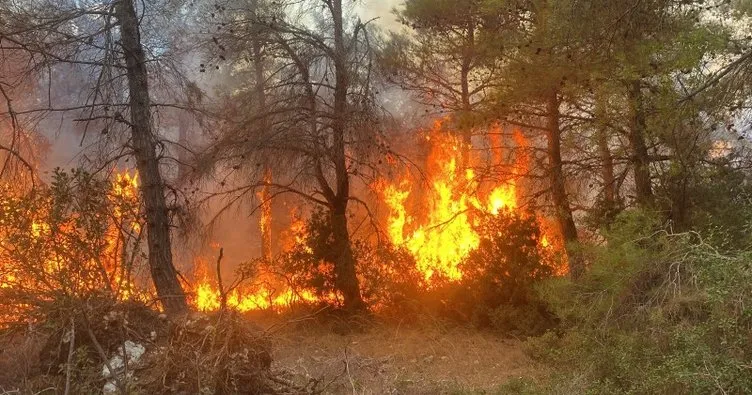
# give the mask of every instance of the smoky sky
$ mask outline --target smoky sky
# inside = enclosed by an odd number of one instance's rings
[[[395,29],[398,25],[392,12],[395,7],[399,8],[404,2],[404,0],[363,0],[358,7],[358,12],[363,20],[369,20],[373,18],[378,18],[377,23],[384,28],[389,29]]]

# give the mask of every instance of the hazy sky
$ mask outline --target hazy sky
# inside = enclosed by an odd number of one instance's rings
[[[378,23],[384,27],[396,26],[395,17],[391,12],[392,9],[402,4],[405,0],[360,0],[358,7],[359,11],[362,16],[362,19],[366,20],[377,17],[379,18]]]

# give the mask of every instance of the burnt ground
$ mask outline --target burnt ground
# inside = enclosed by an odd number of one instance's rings
[[[341,394],[438,394],[497,393],[499,386],[512,379],[541,377],[544,370],[524,354],[520,340],[507,339],[473,329],[460,327],[447,327],[437,324],[412,325],[407,327],[396,324],[377,324],[359,332],[339,335],[327,327],[311,326],[275,330],[273,337],[273,368],[287,372],[294,381],[301,383],[310,378],[321,379],[321,386],[327,386],[324,393]]]

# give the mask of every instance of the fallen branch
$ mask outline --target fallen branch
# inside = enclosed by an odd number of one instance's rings
[[[224,289],[221,272],[221,262],[223,258],[223,248],[220,248],[219,254],[216,265],[216,272],[218,284],[218,290],[220,294],[220,309],[222,312],[226,311],[227,303],[227,294]]]

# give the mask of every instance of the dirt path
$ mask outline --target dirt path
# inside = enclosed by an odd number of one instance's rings
[[[326,328],[300,329],[282,331],[275,336],[274,353],[274,367],[291,372],[296,381],[322,377],[324,383],[331,383],[325,392],[336,394],[424,394],[493,392],[501,384],[513,378],[536,376],[541,372],[538,366],[524,354],[519,341],[505,339],[470,329],[458,328],[444,329],[436,327],[419,329],[385,325],[373,328],[364,333],[339,335]]]

